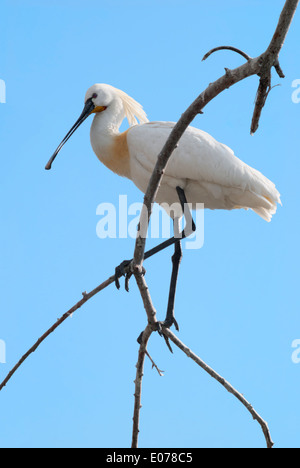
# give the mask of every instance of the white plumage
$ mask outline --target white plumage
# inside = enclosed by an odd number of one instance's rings
[[[230,210],[240,208],[251,209],[264,219],[270,221],[280,202],[280,195],[274,184],[258,171],[252,168],[236,157],[230,148],[218,142],[206,132],[189,126],[171,157],[165,171],[156,199],[166,210],[171,217],[180,217],[182,212],[176,187],[180,187],[184,192],[187,200],[195,209],[197,204],[204,204],[205,208]],[[95,114],[91,129],[91,142],[93,149],[100,161],[117,174],[130,178],[142,192],[146,190],[158,156],[175,124],[171,122],[149,122],[141,105],[122,91],[106,84],[96,84],[87,91],[84,110],[75,124],[60,144],[45,168],[50,169],[54,160],[64,144],[89,115]],[[127,131],[120,133],[119,129],[125,117],[131,126]],[[177,212],[172,210],[177,204]]]
[[[236,157],[230,148],[216,140],[207,133],[196,128],[189,127],[183,135],[168,164],[155,202],[171,205],[178,202],[177,185],[184,190],[188,202],[193,204],[195,209],[197,203],[204,203],[205,208],[230,210],[240,208],[251,209],[264,219],[270,221],[280,201],[280,195],[274,184],[258,171],[252,168]],[[98,158],[113,171],[132,180],[141,191],[145,192],[159,154],[175,124],[171,122],[155,122],[149,123],[141,105],[131,98],[125,93],[109,85],[97,84],[88,90],[85,101],[91,100],[96,108],[92,112],[96,113],[91,130],[91,144]],[[132,126],[125,133],[119,133],[119,128],[125,116]],[[140,124],[136,125],[135,117],[139,119]]]
[[[174,302],[180,261],[182,256],[181,239],[191,234],[196,228],[189,210],[184,214],[188,225],[178,237],[179,221],[186,201],[195,208],[205,207],[211,209],[223,209],[230,210],[240,208],[251,209],[264,219],[270,221],[280,202],[280,196],[273,183],[258,171],[252,168],[237,158],[229,147],[216,141],[211,135],[190,126],[181,138],[166,167],[156,199],[174,220],[174,236],[144,254],[144,260],[173,244],[175,250],[172,260],[173,264],[167,312],[163,327],[170,327],[174,324],[177,330],[179,329],[174,313]],[[117,174],[130,178],[142,192],[146,191],[159,154],[175,124],[171,122],[149,122],[142,106],[124,92],[106,84],[95,84],[86,94],[84,110],[75,124],[60,144],[46,166],[47,170],[51,168],[52,164],[61,148],[88,116],[94,113],[95,115],[91,128],[91,142],[93,149],[100,161]],[[116,286],[120,288],[119,278],[124,274],[124,265],[129,265],[130,261],[124,261],[116,269],[115,278]],[[126,116],[131,127],[126,131],[120,134],[119,127]],[[130,275],[127,274],[126,289]]]

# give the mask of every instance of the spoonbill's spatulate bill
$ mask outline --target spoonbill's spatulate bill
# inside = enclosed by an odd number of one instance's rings
[[[251,209],[265,220],[270,221],[280,202],[280,195],[274,184],[258,171],[249,166],[235,156],[232,150],[205,132],[193,127],[188,127],[169,161],[155,201],[163,206],[176,223],[182,215],[182,203],[184,199],[195,208],[197,204],[204,204],[204,208],[232,210],[240,208]],[[91,129],[91,143],[94,151],[101,162],[118,175],[130,178],[140,190],[145,193],[158,156],[175,124],[171,122],[149,122],[142,106],[124,92],[106,84],[95,84],[86,93],[84,109],[80,117],[61,143],[48,163],[45,169],[50,170],[54,160],[64,144],[89,115],[95,114]],[[172,277],[176,277],[181,256],[177,239],[174,243],[176,258]],[[119,128],[125,116],[131,127],[121,134]],[[171,311],[165,324],[169,326],[175,321],[173,311]],[[168,210],[168,206],[179,205],[179,211]],[[170,297],[168,310],[173,308],[174,298]],[[173,279],[171,286],[175,284]]]

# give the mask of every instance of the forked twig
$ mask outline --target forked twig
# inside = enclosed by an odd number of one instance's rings
[[[266,440],[267,448],[271,448],[275,445],[271,437],[268,425],[255,410],[251,404],[245,399],[243,395],[239,392],[227,381],[216,372],[202,360],[192,351],[183,343],[168,329],[163,329],[163,333],[180,349],[206,372],[213,378],[219,382],[227,391],[235,396],[245,407],[249,411],[253,418],[255,420],[260,424]]]
[[[154,367],[157,371],[159,375],[159,376],[163,376],[164,371],[160,370],[154,361],[151,357],[147,350],[146,349],[145,353],[151,362],[152,364],[152,370]]]

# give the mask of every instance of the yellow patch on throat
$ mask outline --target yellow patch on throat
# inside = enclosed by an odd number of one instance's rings
[[[112,171],[117,174],[121,176],[126,177],[130,179],[130,158],[128,146],[127,141],[127,134],[130,129],[122,133],[115,135],[112,142],[110,146],[106,148],[101,151],[102,155],[98,157],[102,163]]]
[[[96,106],[95,109],[90,113],[98,113],[102,112],[108,108],[104,106]]]

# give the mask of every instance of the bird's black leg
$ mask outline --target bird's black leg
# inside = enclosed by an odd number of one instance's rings
[[[170,328],[174,324],[177,331],[179,331],[179,327],[174,315],[174,308],[176,291],[179,269],[182,256],[181,239],[186,237],[192,234],[196,229],[191,213],[188,206],[184,190],[179,187],[176,188],[180,202],[186,221],[186,228],[179,234],[179,219],[177,218],[174,219],[175,248],[175,252],[172,258],[173,267],[170,286],[167,312],[165,321],[163,322],[163,326]]]
[[[196,226],[192,217],[192,215],[189,209],[187,200],[185,194],[184,190],[179,187],[176,187],[183,214],[184,214],[186,221],[186,226],[184,230],[180,233],[175,233],[175,236],[160,244],[152,249],[148,251],[144,254],[144,260],[145,260],[168,247],[179,242],[183,239],[190,236],[192,233],[196,231]]]
[[[182,251],[180,238],[175,244],[175,251],[172,257],[172,265],[173,263],[169,295],[168,304],[166,317],[163,323],[164,327],[170,328],[174,324],[177,331],[179,331],[179,327],[174,315],[174,307],[176,291],[178,275],[179,271],[180,264],[182,257]],[[174,223],[174,231],[176,228],[176,222],[179,226],[179,220],[175,218]],[[179,228],[178,231],[179,233]]]
[[[186,226],[184,230],[178,236],[176,235],[173,237],[144,253],[144,260],[145,260],[168,247],[177,243],[181,240],[185,238],[190,236],[196,230],[196,226],[194,222],[190,211],[188,206],[187,201],[184,190],[179,187],[176,188],[178,195],[179,199],[186,221]],[[132,260],[123,262],[122,262],[120,266],[116,268],[116,285],[118,288],[120,287],[118,279],[124,275],[124,268],[130,264]],[[128,285],[128,279],[127,281],[127,287]]]

